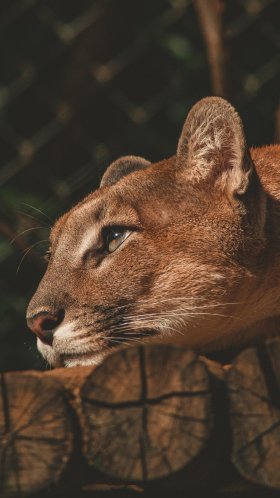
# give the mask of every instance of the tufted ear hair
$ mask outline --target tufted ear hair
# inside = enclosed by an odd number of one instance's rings
[[[183,168],[188,180],[194,183],[200,183],[204,181],[213,185],[217,183],[230,194],[244,194],[248,188],[251,174],[254,168],[246,145],[243,127],[240,117],[233,107],[225,100],[219,97],[209,97],[201,100],[193,107],[187,116],[177,148],[177,164],[179,168]]]
[[[110,186],[116,183],[123,177],[135,171],[146,168],[152,163],[141,157],[133,156],[125,156],[120,158],[115,161],[108,167],[103,176],[99,187]]]

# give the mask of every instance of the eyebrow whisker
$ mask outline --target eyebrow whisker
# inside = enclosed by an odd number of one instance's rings
[[[53,224],[54,220],[53,220],[46,214],[41,210],[38,208],[27,203],[23,202],[21,202],[21,204],[26,206],[32,209],[45,217],[49,221]]]

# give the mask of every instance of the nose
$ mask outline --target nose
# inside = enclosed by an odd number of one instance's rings
[[[61,324],[64,318],[64,311],[60,310],[56,312],[51,312],[43,310],[28,317],[27,320],[28,327],[36,334],[43,343],[50,345],[52,345],[53,339],[54,330]]]

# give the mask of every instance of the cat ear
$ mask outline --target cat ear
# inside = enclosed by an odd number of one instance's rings
[[[217,97],[209,97],[199,101],[190,111],[184,125],[177,149],[177,164],[180,168],[184,168],[184,173],[189,181],[196,183],[206,182],[213,185],[218,184],[230,194],[243,194],[247,191],[253,169],[253,165],[246,147],[245,138],[241,119],[233,107],[224,99]]]
[[[126,156],[120,158],[115,161],[108,167],[103,176],[99,187],[110,186],[116,183],[123,177],[135,171],[146,168],[152,163],[141,157],[133,156]]]

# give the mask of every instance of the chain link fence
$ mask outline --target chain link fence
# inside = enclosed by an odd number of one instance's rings
[[[151,160],[157,160],[174,153],[181,126],[190,107],[201,97],[215,93],[211,78],[211,64],[195,2],[190,0],[159,0],[135,2],[122,0],[3,0],[0,7],[0,186],[0,237],[1,297],[0,316],[1,369],[42,367],[34,350],[34,340],[26,329],[24,317],[25,307],[43,271],[40,255],[46,247],[48,231],[53,219],[98,185],[103,171],[110,162],[123,154],[141,155]],[[218,1],[223,27],[223,41],[227,56],[227,96],[238,109],[244,121],[249,145],[272,143],[279,138],[280,119],[279,104],[280,44],[280,4],[278,0]]]

